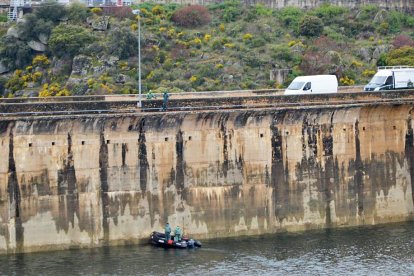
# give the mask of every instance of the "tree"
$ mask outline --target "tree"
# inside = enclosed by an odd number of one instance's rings
[[[86,46],[93,41],[94,38],[90,31],[82,27],[73,25],[60,25],[53,29],[53,30],[49,40],[49,45],[50,49],[55,56],[60,57],[69,56],[67,57],[72,57],[76,55]]]
[[[89,10],[88,9],[84,4],[74,2],[68,7],[67,12],[68,18],[70,22],[75,23],[81,23],[85,22],[88,15]]]
[[[136,54],[137,52],[137,37],[131,32],[129,28],[123,27],[125,28],[115,28],[110,31],[108,41],[108,53],[117,56],[122,59],[125,59]]]
[[[52,0],[44,2],[42,4],[41,2],[40,6],[35,9],[34,13],[39,20],[41,18],[47,21],[57,22],[62,18],[66,16],[66,11],[63,5]]]
[[[305,36],[310,37],[314,36],[315,37],[319,36],[322,32],[324,27],[322,20],[317,17],[313,16],[306,16],[300,21],[299,26],[299,32],[300,34]]]
[[[32,57],[32,51],[30,47],[26,43],[15,38],[10,36],[3,36],[0,41],[0,61],[11,70],[24,67],[26,65],[30,64]]]
[[[176,23],[178,25],[185,27],[192,27],[201,26],[210,23],[211,19],[211,17],[207,8],[203,6],[199,5],[191,5],[193,6],[188,6],[178,10],[172,15],[172,21]]]

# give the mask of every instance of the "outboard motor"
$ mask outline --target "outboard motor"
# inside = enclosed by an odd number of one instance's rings
[[[195,243],[193,239],[189,239],[191,240],[188,240],[187,245],[188,248],[194,248],[195,247]]]

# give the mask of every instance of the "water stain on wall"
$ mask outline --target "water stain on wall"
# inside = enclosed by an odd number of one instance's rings
[[[0,198],[8,200],[0,202],[0,252],[16,252],[85,246],[89,247],[113,244],[137,242],[146,238],[152,230],[161,230],[165,222],[182,226],[188,234],[205,238],[370,224],[413,219],[413,199],[414,153],[411,105],[396,106],[374,106],[359,108],[249,111],[227,111],[188,113],[170,113],[115,117],[0,121],[0,153],[8,155],[7,164],[0,164]]]

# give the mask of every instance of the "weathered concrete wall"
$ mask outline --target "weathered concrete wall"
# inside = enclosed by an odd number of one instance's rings
[[[134,243],[147,238],[152,230],[161,230],[167,220],[174,226],[178,224],[184,227],[185,232],[202,238],[370,224],[409,220],[414,218],[413,195],[414,157],[412,105],[392,105],[386,106],[331,109],[244,111],[228,111],[140,115],[134,116],[80,117],[0,121],[0,253],[79,247],[91,247],[109,244]]]
[[[302,8],[311,8],[319,6],[326,3],[329,3],[333,5],[348,7],[352,8],[370,4],[379,6],[379,7],[387,9],[414,10],[414,4],[412,0],[392,0],[394,1],[386,0],[243,0],[243,2],[248,5],[253,5],[259,3],[263,4],[269,7],[278,8],[282,8],[288,6],[294,6]],[[224,2],[224,1],[217,0],[158,0],[155,2],[164,3],[194,4],[206,5],[207,4]],[[142,0],[140,2],[146,2]]]

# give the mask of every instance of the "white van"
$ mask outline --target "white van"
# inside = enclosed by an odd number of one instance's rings
[[[310,94],[333,93],[337,93],[338,87],[338,83],[337,79],[335,75],[313,75],[311,76],[302,76],[296,77],[285,91],[283,95],[297,95]]]
[[[387,66],[383,67],[378,67],[378,71],[373,77],[369,83],[364,87],[364,91],[379,91],[384,90],[407,89],[412,89],[414,85],[413,86],[414,80],[414,67],[410,66]]]

